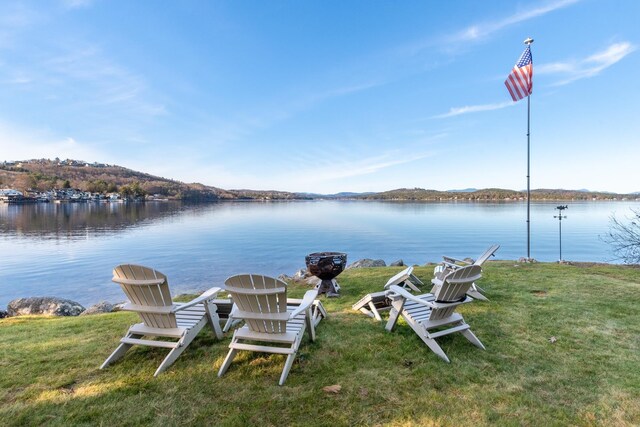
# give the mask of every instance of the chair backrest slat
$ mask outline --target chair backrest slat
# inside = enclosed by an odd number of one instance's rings
[[[487,249],[474,263],[474,265],[480,266],[494,254],[500,247],[500,245],[496,244],[494,244]]]
[[[136,305],[151,307],[167,307],[173,304],[167,279],[165,275],[153,269],[138,265],[124,264],[116,267],[113,271],[113,281],[119,284],[130,302]],[[175,314],[171,313],[162,313],[138,312],[139,316],[144,324],[150,327],[159,328],[176,328],[177,324]],[[135,283],[136,280],[141,281],[147,281],[157,279],[159,283]],[[119,282],[117,279],[125,279],[127,283]]]
[[[450,271],[443,279],[443,284],[434,291],[435,302],[457,302],[465,299],[467,292],[473,283],[481,278],[481,267],[476,265],[471,265]],[[455,311],[455,307],[447,307],[433,309],[429,317],[430,320],[437,320],[445,318],[451,315]]]
[[[257,332],[272,333],[282,333],[286,332],[286,321],[272,320],[268,318],[268,314],[279,313],[285,313],[287,309],[286,304],[286,284],[280,280],[265,276],[253,274],[243,274],[230,277],[225,281],[226,289],[231,295],[233,300],[241,311],[250,312],[256,314],[255,319],[245,319],[247,326],[252,330]],[[263,319],[260,318],[260,313],[265,315]]]

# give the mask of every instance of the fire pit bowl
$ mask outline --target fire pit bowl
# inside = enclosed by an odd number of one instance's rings
[[[346,266],[347,260],[347,254],[338,252],[318,252],[309,254],[305,258],[307,268],[310,273],[321,279],[321,283],[317,286],[319,294],[326,293],[328,297],[338,297],[339,286],[334,279],[343,271]]]

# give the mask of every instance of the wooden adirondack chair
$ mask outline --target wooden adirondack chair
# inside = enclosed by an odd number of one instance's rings
[[[471,331],[469,326],[460,314],[455,312],[457,306],[474,300],[466,295],[472,283],[481,278],[481,268],[475,265],[471,265],[451,271],[443,278],[442,284],[432,293],[415,296],[400,286],[391,286],[388,293],[392,306],[389,319],[385,330],[392,331],[401,315],[407,323],[427,345],[434,352],[445,361],[450,361],[435,339],[442,336],[456,332],[460,332],[472,343],[482,349],[486,348]]]
[[[208,322],[218,339],[223,338],[214,300],[221,288],[215,287],[210,289],[197,298],[187,303],[174,303],[171,297],[167,277],[161,273],[148,267],[127,264],[118,266],[113,271],[113,281],[119,284],[129,300],[122,309],[137,312],[142,322],[131,326],[118,347],[101,365],[100,369],[121,358],[134,345],[144,345],[172,349],[154,373],[155,377],[168,368],[186,348]],[[142,338],[146,336],[178,339],[172,342],[147,339]]]
[[[245,321],[244,326],[235,330],[232,340],[229,346],[230,350],[223,363],[218,373],[219,378],[227,371],[238,351],[242,350],[282,354],[288,355],[278,385],[283,385],[291,368],[302,339],[305,328],[309,328],[311,341],[315,340],[315,324],[311,311],[314,300],[317,295],[317,290],[311,290],[306,292],[299,306],[287,308],[287,285],[280,280],[265,276],[253,274],[243,274],[230,277],[225,281],[226,290],[231,296],[238,309],[234,309],[234,316]]]
[[[485,252],[472,263],[462,260],[447,256],[443,256],[443,261],[441,265],[437,266],[434,270],[434,279],[432,283],[437,284],[448,270],[455,270],[470,265],[482,266],[491,256],[495,256],[495,252],[500,248],[500,245],[494,244],[488,248]],[[467,294],[476,299],[487,301],[489,300],[483,295],[484,290],[473,283],[470,288]]]
[[[382,322],[380,312],[391,309],[391,303],[386,294],[390,286],[399,285],[406,289],[407,288],[420,293],[420,289],[416,286],[422,286],[423,282],[413,274],[413,266],[407,268],[390,278],[384,286],[384,290],[379,292],[371,293],[366,295],[351,307],[355,310],[358,310],[370,317]]]

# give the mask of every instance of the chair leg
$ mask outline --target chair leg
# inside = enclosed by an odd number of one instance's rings
[[[311,341],[314,342],[316,338],[315,327],[315,321],[314,321],[311,307],[308,307],[306,311],[306,316],[305,321],[309,330],[309,333]]]
[[[198,334],[201,329],[203,328],[206,321],[202,319],[199,324],[197,324],[189,330],[186,333],[178,342],[178,346],[172,349],[162,362],[154,374],[154,378],[167,369],[181,354],[189,345]]]
[[[489,299],[483,295],[479,292],[478,291],[474,291],[470,289],[471,290],[467,291],[467,295],[471,297],[476,300],[487,301],[488,303]]]
[[[173,348],[169,353],[162,362],[155,372],[153,377],[157,377],[161,373],[165,371],[180,355],[186,348],[188,344],[187,345],[183,345]]]
[[[291,349],[295,351],[289,355],[286,360],[285,365],[283,369],[279,383],[279,385],[283,385],[287,377],[295,359],[298,349],[301,343],[304,332],[304,329],[302,329],[293,344],[292,342]]]
[[[403,297],[392,302],[392,307],[391,307],[389,319],[386,325],[385,329],[390,332],[392,331],[396,324],[400,315],[401,315],[404,306],[405,300]]]
[[[107,366],[113,362],[118,360],[123,357],[128,350],[134,345],[132,344],[121,343],[103,363],[100,367],[100,369],[104,369]],[[142,335],[126,333],[125,338],[132,338],[137,339],[142,337]]]
[[[369,306],[372,314],[375,319],[376,320],[381,322],[382,320],[382,319],[378,311],[373,302],[369,302]]]
[[[235,311],[235,305],[234,305],[222,330],[222,331],[226,333],[227,332],[235,325],[241,321],[241,319],[238,319],[234,317]]]
[[[328,315],[326,311],[322,305],[320,301],[316,300],[313,304],[313,309],[314,317],[313,315],[314,320],[314,324],[317,326],[321,320],[328,317]]]
[[[288,356],[286,360],[285,365],[280,378],[279,385],[283,385],[286,380],[290,370],[292,366],[296,356],[296,353],[293,353]]]
[[[358,310],[361,312],[371,318],[374,318],[374,316],[372,312],[368,309],[364,307],[362,307]]]
[[[461,332],[466,339],[468,340],[477,347],[482,348],[480,349],[486,350],[486,349],[479,339],[472,333],[470,329]]]
[[[319,323],[321,319],[321,315],[319,310],[317,306],[313,305],[311,307],[311,315],[312,321],[315,327]]]
[[[471,296],[472,298],[484,301],[489,301],[489,299],[482,294],[483,290],[475,285],[475,282],[467,292],[467,295]]]
[[[223,328],[222,329],[223,333],[224,333],[228,332],[231,328],[234,322],[234,321],[233,317],[229,316]]]
[[[223,339],[223,334],[222,330],[220,326],[220,321],[219,317],[217,313],[217,306],[210,301],[205,302],[205,307],[207,315],[208,322],[212,328],[217,339]]]
[[[445,361],[445,362],[450,363],[450,361],[445,353],[436,341],[421,334],[418,334],[425,344],[438,356]]]
[[[238,350],[234,349],[230,349],[230,350],[225,359],[218,373],[218,377],[220,377],[226,372],[233,360],[237,354]]]

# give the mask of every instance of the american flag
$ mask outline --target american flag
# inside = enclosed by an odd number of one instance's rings
[[[532,92],[532,84],[533,68],[531,51],[528,45],[520,58],[513,68],[507,79],[505,80],[505,84],[514,102],[518,101],[531,94]]]

